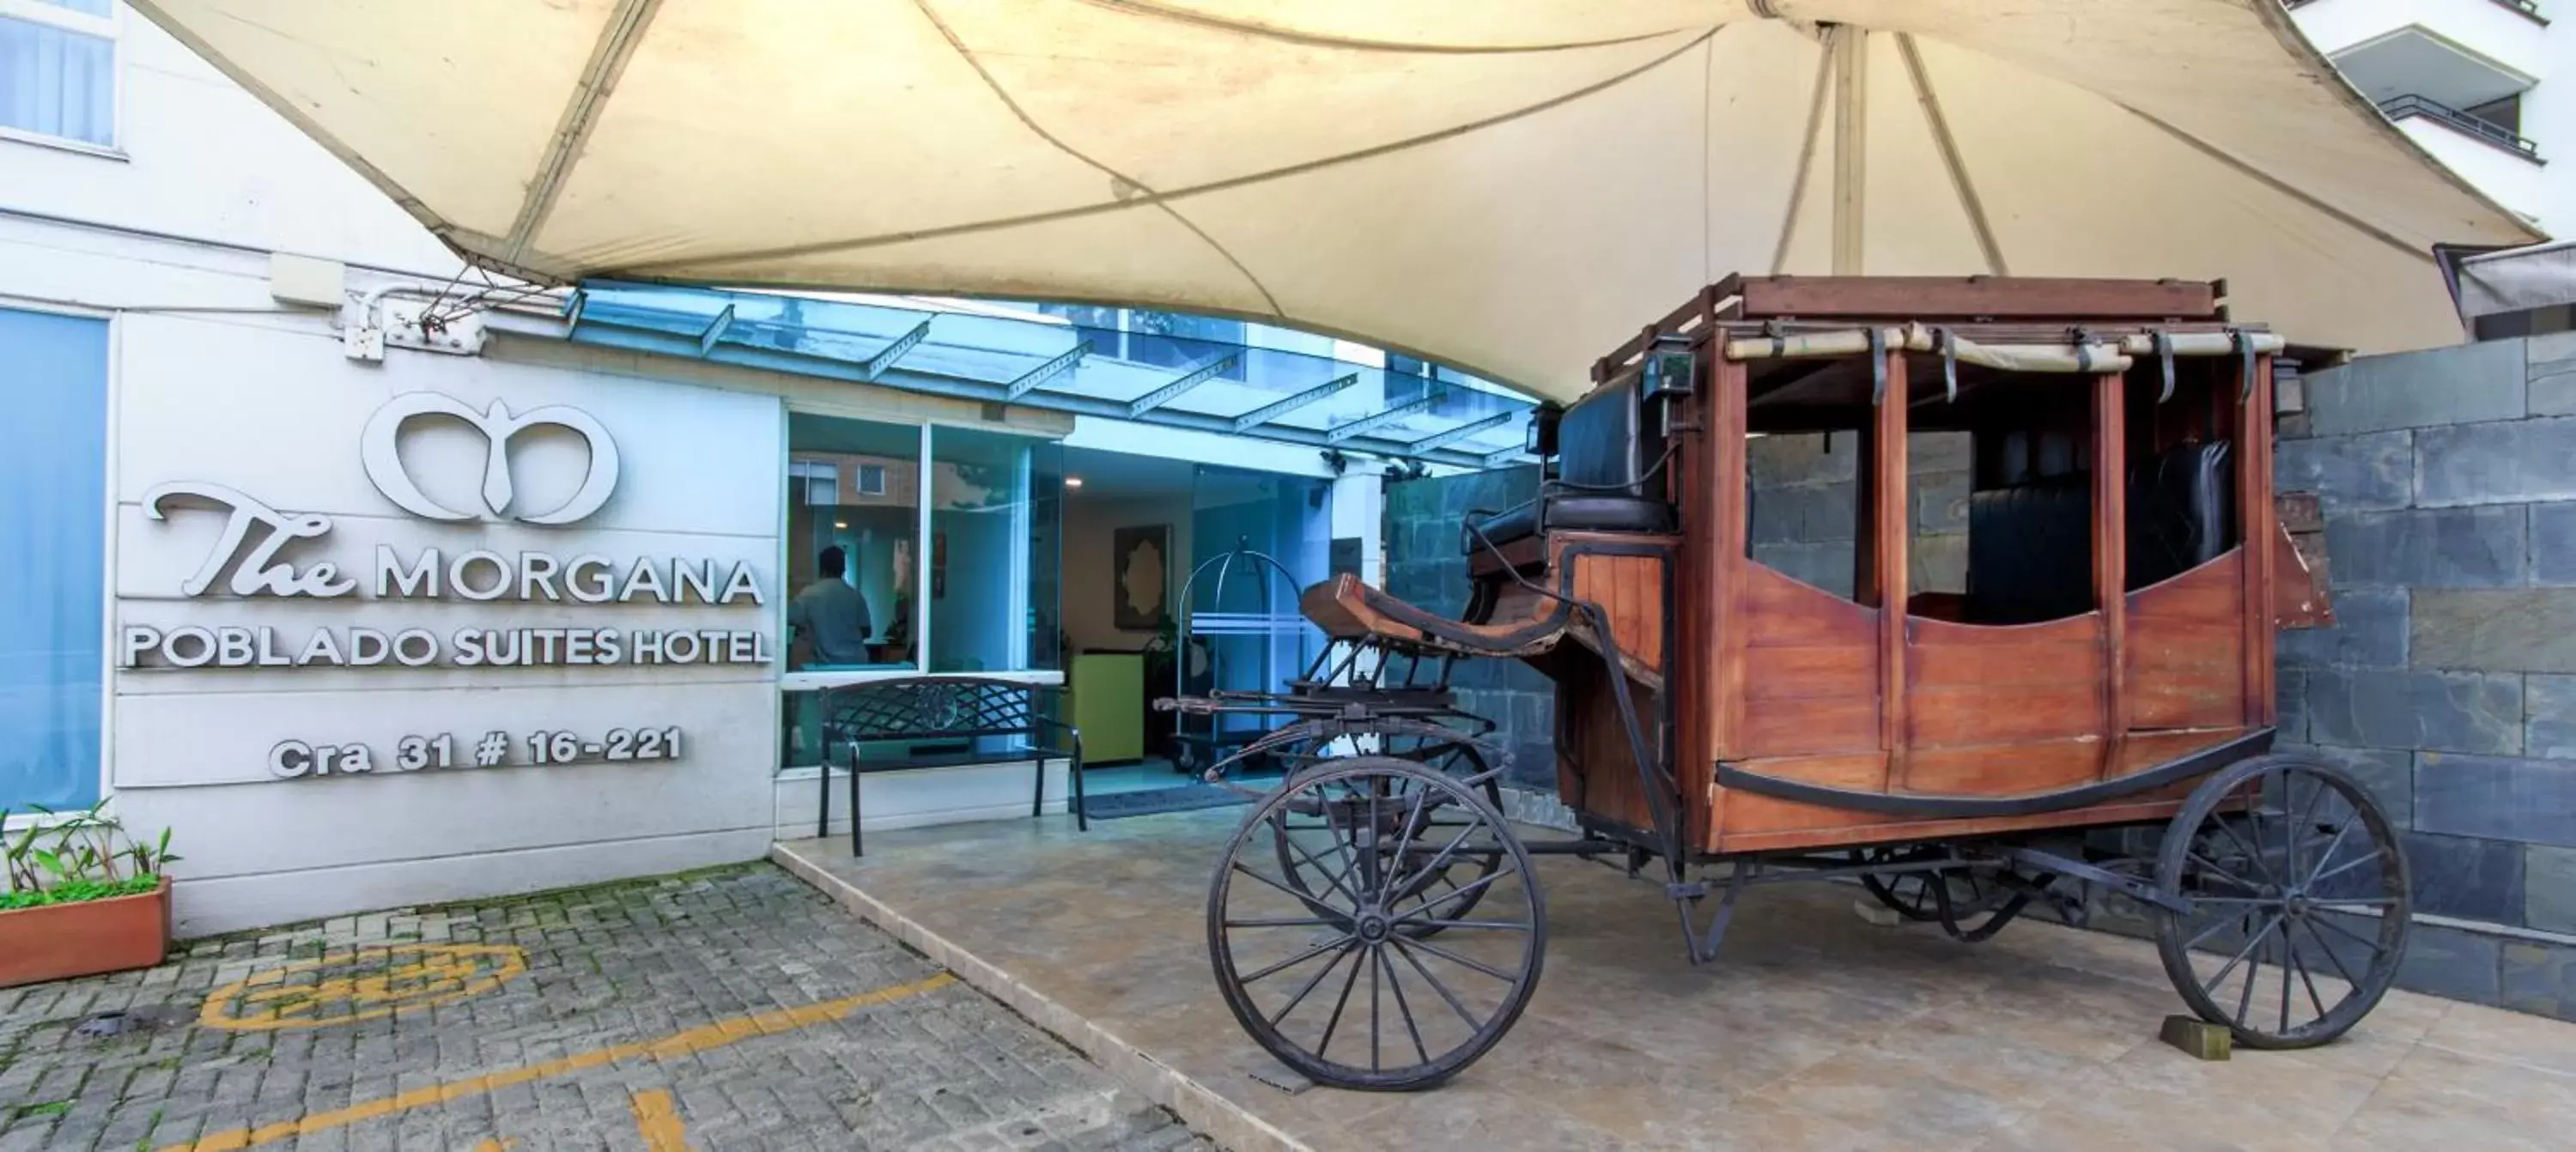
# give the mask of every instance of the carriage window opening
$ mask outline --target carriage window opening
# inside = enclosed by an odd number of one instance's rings
[[[1855,429],[1824,433],[1792,433],[1759,435],[1748,442],[1749,557],[1783,574],[1847,599],[1855,597],[1859,540],[1865,531],[1859,489],[1865,438]],[[1915,594],[1955,595],[1964,591],[1966,568],[1966,516],[1969,473],[1969,435],[1959,431],[1928,431],[1909,435],[1909,582]]]
[[[1854,430],[1771,434],[1753,437],[1747,444],[1748,555],[1755,561],[1798,580],[1847,599],[1854,594],[1856,545],[1860,532],[1857,490],[1862,437]]]
[[[1985,373],[1935,417],[1969,429],[1960,550],[1965,560],[1957,596],[1917,596],[1915,613],[1984,625],[2031,624],[2081,615],[2096,608],[2093,581],[2093,472],[2096,460],[2091,378],[2069,374]],[[1918,501],[1926,487],[1918,480]]]
[[[2238,543],[2233,425],[2237,418],[2234,364],[2215,358],[2177,362],[2175,395],[2162,401],[2162,373],[2151,362],[2134,367],[2125,382],[2128,432],[2127,548],[2126,588],[2134,590],[2169,579],[2218,557]]]

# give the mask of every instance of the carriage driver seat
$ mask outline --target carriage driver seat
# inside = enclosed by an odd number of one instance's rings
[[[1660,495],[1662,480],[1655,472],[1663,451],[1659,423],[1642,400],[1637,376],[1595,390],[1564,413],[1558,424],[1558,476],[1543,481],[1536,499],[1500,512],[1469,512],[1462,535],[1462,551],[1470,556],[1482,551],[1478,529],[1495,548],[1558,529],[1647,533],[1673,530],[1673,509]]]

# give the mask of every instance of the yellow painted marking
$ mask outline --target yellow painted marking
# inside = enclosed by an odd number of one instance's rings
[[[656,1089],[637,1093],[631,1097],[631,1104],[639,1132],[649,1152],[686,1152],[685,1128],[669,1091]]]
[[[266,970],[218,988],[207,996],[199,1016],[201,1025],[228,1030],[266,1030],[319,1027],[371,1019],[452,1002],[486,992],[526,972],[526,956],[520,948],[503,945],[408,945],[357,949]],[[302,973],[317,973],[309,983],[292,979]]]
[[[506,1152],[517,1147],[517,1141],[513,1139],[487,1139],[477,1144],[471,1152]]]
[[[425,1106],[448,1102],[637,1057],[661,1060],[690,1055],[758,1036],[777,1034],[841,1018],[857,1010],[927,993],[955,982],[954,976],[943,972],[927,979],[811,1005],[734,1017],[653,1040],[600,1048],[537,1064],[451,1081],[275,1124],[210,1133],[190,1143],[165,1146],[157,1152],[223,1152],[279,1142]]]

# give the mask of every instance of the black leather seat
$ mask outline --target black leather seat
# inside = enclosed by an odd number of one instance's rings
[[[2234,541],[2234,470],[2229,442],[2178,445],[2136,465],[2129,482],[2127,528],[2127,586],[2132,590],[2170,578],[2217,557]]]
[[[1536,500],[1501,512],[1470,515],[1468,519],[1496,547],[1548,531],[1563,529],[1600,531],[1663,532],[1673,529],[1673,508],[1660,496],[1662,476],[1650,473],[1662,457],[1662,439],[1634,379],[1593,392],[1566,411],[1558,424],[1558,476],[1544,483]],[[1474,531],[1462,532],[1462,549],[1471,554],[1482,549]]]
[[[2089,474],[2081,473],[1973,493],[1970,499],[1969,556],[1965,617],[1972,623],[2001,625],[2039,622],[2080,614],[2093,608],[2091,553],[2091,499]]]

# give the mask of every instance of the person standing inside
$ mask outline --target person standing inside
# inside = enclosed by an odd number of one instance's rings
[[[863,595],[846,579],[847,557],[843,548],[835,544],[820,553],[818,563],[820,579],[800,590],[792,600],[786,621],[796,637],[808,643],[816,664],[865,664],[871,662],[866,643],[871,634],[871,615]]]

